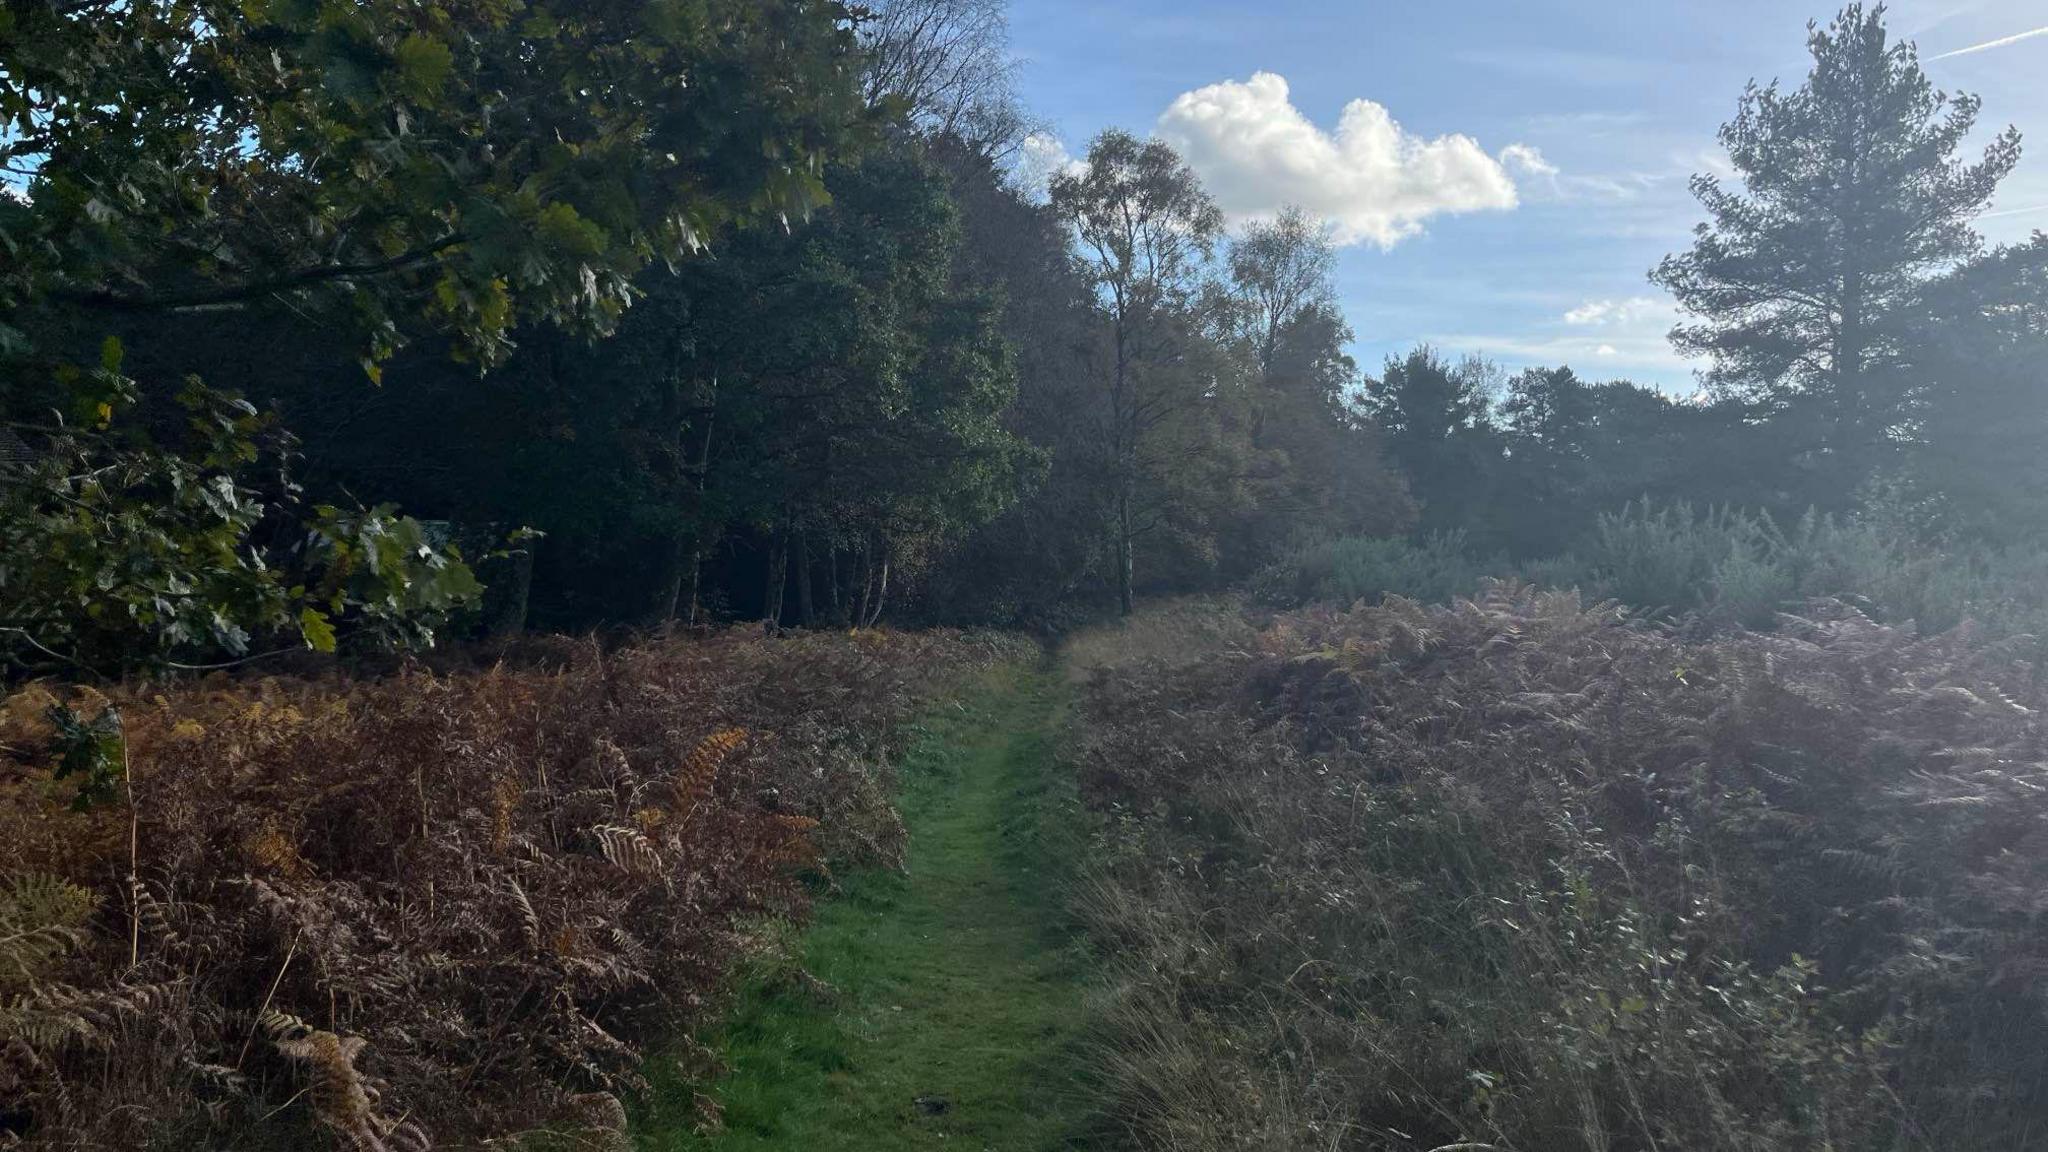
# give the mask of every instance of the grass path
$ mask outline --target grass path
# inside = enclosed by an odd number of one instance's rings
[[[1074,808],[1051,769],[1052,743],[1064,687],[1052,674],[1011,669],[931,719],[902,767],[902,810],[910,835],[905,871],[856,874],[818,908],[799,945],[804,970],[831,987],[829,993],[808,992],[785,978],[754,981],[714,1044],[731,1071],[711,1092],[723,1108],[724,1130],[708,1137],[693,1133],[688,1091],[672,1085],[657,1096],[637,1135],[641,1149],[688,1150],[877,1150],[938,1148],[1018,1152],[1081,1148],[1088,1112],[1078,1049],[1085,1018],[1081,961],[1060,913],[1060,873],[1077,856]]]

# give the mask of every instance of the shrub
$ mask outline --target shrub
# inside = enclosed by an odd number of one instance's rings
[[[1713,606],[1717,586],[1725,570],[1735,614],[1751,611],[1755,606],[1741,599],[1787,585],[1780,570],[1784,561],[1785,539],[1768,517],[1728,508],[1710,509],[1698,514],[1682,502],[1655,509],[1647,500],[1599,517],[1584,553],[1590,583],[1602,594],[1648,610],[1686,611]]]
[[[1464,555],[1461,536],[1441,536],[1418,545],[1402,539],[1356,538],[1324,542],[1302,549],[1258,575],[1251,588],[1255,601],[1280,607],[1376,600],[1383,591],[1438,604],[1475,592],[1487,573],[1619,601],[1642,614],[1688,619],[1700,630],[1773,627],[1778,615],[1819,597],[1843,600],[1889,624],[1915,623],[1928,633],[1948,630],[1967,620],[1992,636],[2048,635],[2048,548],[1954,549],[1920,541],[1881,518],[1838,518],[1810,512],[1785,529],[1763,514],[1727,508],[1696,510],[1682,503],[1658,507],[1644,500],[1600,517],[1592,535],[1575,552],[1512,564],[1502,558],[1488,563]]]
[[[1282,615],[1249,652],[1097,675],[1089,688],[1074,756],[1102,825],[1101,872],[1083,901],[1116,983],[1106,1020],[1111,1087],[1143,1148],[1292,1147],[1391,1150],[1479,1144],[1500,1148],[1999,1149],[2026,1145],[2048,1100],[2048,1006],[2041,993],[2048,943],[2036,896],[2048,882],[2048,768],[2040,719],[2048,699],[2026,644],[1990,641],[1967,630],[1925,637],[1832,602],[1783,620],[1779,631],[1698,638],[1630,625],[1620,608],[1502,584],[1449,607],[1389,598],[1383,606]]]
[[[79,716],[118,706],[126,715],[123,759],[134,803],[69,809],[72,783],[53,781],[45,766],[52,692],[31,686],[0,709],[0,929],[0,1143],[18,1137],[31,1147],[303,1147],[317,1128],[344,1148],[394,1149],[590,1127],[639,1084],[643,1045],[701,1025],[742,947],[742,920],[802,912],[803,876],[844,860],[891,861],[902,841],[881,769],[914,709],[970,666],[1018,654],[1010,643],[950,634],[760,637],[750,631],[607,650],[573,641],[544,642],[527,665],[440,674],[415,667],[383,680],[215,680],[162,692],[66,693]]]
[[[74,398],[84,420],[37,433],[39,445],[22,467],[0,466],[0,685],[37,674],[148,672],[300,647],[333,652],[342,634],[354,634],[383,647],[431,647],[438,630],[481,600],[482,588],[455,549],[437,546],[425,526],[387,506],[356,510],[304,505],[292,476],[298,460],[292,440],[244,400],[189,380],[176,399],[186,434],[158,445],[136,430],[139,388],[119,373],[120,343],[109,338],[102,366]]]
[[[1441,601],[1474,591],[1489,567],[1466,554],[1463,533],[1434,534],[1418,542],[1398,537],[1347,537],[1306,545],[1254,576],[1251,590],[1256,601],[1286,608],[1317,600],[1348,604],[1358,601],[1376,602],[1387,593],[1428,601]]]

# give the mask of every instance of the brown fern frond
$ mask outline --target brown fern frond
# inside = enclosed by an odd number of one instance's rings
[[[702,740],[678,768],[672,784],[669,809],[676,822],[686,825],[708,798],[720,769],[730,757],[746,744],[749,733],[743,728],[729,727],[717,730]]]
[[[660,852],[644,834],[635,829],[613,825],[600,825],[590,830],[604,858],[615,866],[627,872],[639,875],[657,875],[663,870],[663,862]]]
[[[378,1091],[354,1066],[367,1044],[361,1037],[345,1037],[313,1027],[286,1013],[273,1012],[265,1016],[261,1024],[274,1049],[306,1070],[308,1092],[315,1118],[357,1152],[388,1152],[387,1135],[399,1125],[387,1122],[377,1113]]]

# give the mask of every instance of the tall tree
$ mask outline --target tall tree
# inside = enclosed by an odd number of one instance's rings
[[[1184,162],[1168,145],[1109,129],[1091,143],[1084,172],[1057,175],[1049,187],[1052,207],[1076,231],[1082,259],[1109,325],[1109,363],[1102,375],[1102,439],[1113,477],[1109,500],[1119,606],[1127,615],[1133,607],[1134,548],[1140,537],[1164,525],[1172,494],[1170,472],[1189,458],[1156,443],[1202,401],[1203,382],[1189,371],[1191,346],[1198,338],[1191,310],[1222,227],[1222,214]]]
[[[1434,533],[1468,529],[1493,544],[1487,507],[1500,460],[1501,438],[1493,418],[1493,390],[1497,372],[1490,364],[1470,357],[1454,365],[1426,345],[1397,360],[1389,358],[1381,379],[1367,386],[1366,409],[1385,438],[1390,457],[1407,478],[1412,492],[1421,506],[1418,527]]]
[[[1652,273],[1696,319],[1673,330],[1680,349],[1712,358],[1709,380],[1774,415],[1806,426],[1807,448],[1841,500],[1870,469],[1904,416],[1905,401],[1889,368],[1901,360],[1910,307],[1926,282],[1976,255],[1982,242],[1969,224],[2019,159],[2019,136],[2012,128],[1998,135],[1973,164],[1956,159],[1979,114],[1977,98],[1933,90],[1910,43],[1891,41],[1884,26],[1885,8],[1846,7],[1827,27],[1809,26],[1812,72],[1796,91],[1751,84],[1719,137],[1742,183],[1732,190],[1713,175],[1696,176],[1691,187],[1711,219],[1697,228],[1691,251],[1666,258]]]
[[[1032,126],[1015,93],[1016,63],[1009,51],[1007,0],[880,0],[866,6],[858,29],[867,58],[863,86],[869,102],[898,101],[912,124],[935,137],[953,137],[991,160],[1006,160],[1015,154]]]
[[[951,175],[952,197],[961,215],[962,241],[954,273],[964,287],[1001,300],[1000,327],[1014,354],[1018,397],[1004,414],[1004,427],[1034,447],[1036,459],[1019,473],[1019,499],[1005,514],[976,532],[932,571],[921,607],[941,617],[1034,625],[1056,617],[1070,603],[1098,596],[1109,573],[1102,546],[1106,518],[1100,495],[1111,487],[1093,418],[1099,391],[1089,376],[1101,326],[1091,287],[1073,257],[1070,231],[1049,206],[1030,194],[984,152],[957,138],[940,138],[930,150]]]
[[[1230,244],[1228,259],[1229,278],[1239,302],[1243,335],[1251,342],[1259,374],[1271,376],[1284,331],[1313,309],[1333,310],[1335,253],[1329,228],[1292,206],[1271,221],[1253,221]]]
[[[1242,363],[1248,502],[1226,542],[1225,574],[1246,575],[1304,536],[1395,532],[1413,516],[1412,503],[1384,462],[1378,435],[1355,404],[1361,375],[1346,349],[1355,335],[1336,304],[1334,282],[1335,250],[1329,229],[1298,209],[1288,209],[1271,221],[1252,221],[1230,242],[1226,279],[1208,306],[1218,341],[1233,349]]]
[[[643,267],[695,254],[731,219],[797,217],[821,201],[820,160],[840,146],[859,113],[846,11],[840,4],[750,0],[544,2],[365,0],[83,0],[10,5],[0,25],[0,165],[30,193],[0,206],[0,237],[13,256],[0,272],[0,307],[50,306],[101,313],[225,310],[276,300],[358,318],[380,355],[400,340],[406,319],[419,315],[460,336],[474,357],[495,360],[514,324],[537,318],[606,330],[631,299],[630,279]]]
[[[1900,371],[1914,401],[1906,474],[1913,494],[1938,497],[1943,529],[1998,544],[2041,540],[2048,527],[2048,345],[2048,236],[2037,232],[2030,243],[1999,249],[1927,287],[1921,298],[1910,364]]]
[[[1510,550],[1518,554],[1538,553],[1568,540],[1580,529],[1585,497],[1594,479],[1591,457],[1595,420],[1601,409],[1597,392],[1569,368],[1531,368],[1513,377],[1499,411],[1503,419],[1507,454],[1502,499],[1513,506],[1504,528]]]

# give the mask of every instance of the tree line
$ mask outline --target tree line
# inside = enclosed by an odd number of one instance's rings
[[[1621,382],[1589,382],[1567,367],[1529,370],[1508,378],[1482,361],[1451,362],[1426,348],[1388,366],[1367,402],[1421,505],[1425,531],[1465,530],[1476,547],[1524,558],[1561,551],[1583,536],[1598,516],[1634,500],[1756,509],[1789,523],[1808,510],[1881,515],[1930,544],[2005,547],[2043,539],[2048,400],[2048,237],[1993,249],[1972,226],[2020,159],[2019,133],[2007,127],[1973,155],[1964,148],[1979,120],[1979,100],[1934,90],[1911,45],[1888,36],[1884,8],[1853,5],[1809,33],[1812,71],[1798,88],[1751,84],[1719,137],[1736,177],[1695,176],[1691,188],[1706,214],[1689,248],[1664,259],[1651,273],[1686,315],[1671,336],[1678,349],[1703,360],[1701,392],[1681,399]]]
[[[1653,275],[1691,316],[1673,337],[1706,360],[1707,396],[1690,400],[1561,368],[1505,373],[1423,347],[1367,377],[1346,351],[1354,335],[1335,298],[1329,233],[1298,211],[1231,226],[1168,145],[1109,130],[1040,193],[1011,172],[1033,120],[1015,96],[999,0],[898,0],[859,8],[807,0],[610,0],[594,3],[49,0],[0,17],[0,250],[0,649],[13,672],[205,665],[290,647],[417,642],[448,626],[473,631],[764,620],[771,628],[917,618],[1049,625],[1155,592],[1227,586],[1309,538],[1464,531],[1475,545],[1528,557],[1565,548],[1603,512],[1643,496],[1787,511],[1910,505],[1930,528],[2012,540],[2040,530],[2045,241],[1989,251],[1970,226],[2019,157],[2014,132],[1960,161],[1979,104],[1936,92],[1876,9],[1851,8],[1812,32],[1813,72],[1797,90],[1751,86],[1721,137],[1740,179],[1694,181],[1709,222]]]

